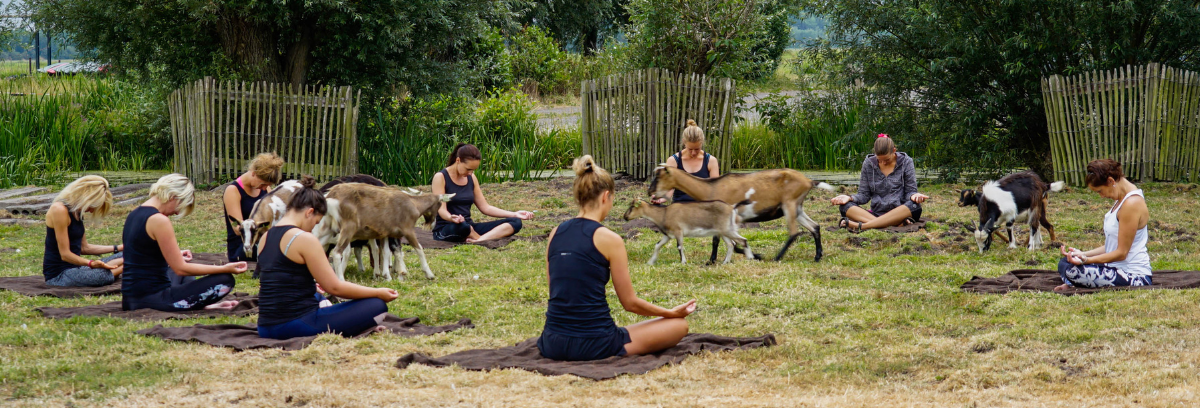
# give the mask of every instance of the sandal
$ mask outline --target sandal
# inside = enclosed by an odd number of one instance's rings
[[[862,232],[862,223],[860,222],[850,220],[847,218],[842,218],[839,222],[839,227],[845,228],[849,233],[857,234]],[[856,223],[859,225],[856,227],[852,227],[850,223]]]

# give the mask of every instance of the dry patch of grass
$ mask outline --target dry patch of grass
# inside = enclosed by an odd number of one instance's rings
[[[679,265],[673,251],[664,251],[657,266],[644,265],[658,237],[647,229],[628,241],[636,289],[643,298],[668,306],[696,297],[701,309],[690,321],[694,330],[729,335],[776,334],[782,344],[768,349],[700,356],[644,375],[599,382],[571,377],[550,377],[514,370],[484,373],[422,366],[393,369],[394,360],[409,351],[440,355],[471,348],[506,346],[540,334],[545,303],[544,243],[519,241],[496,251],[474,246],[428,251],[437,280],[374,281],[368,273],[348,272],[350,280],[396,288],[403,296],[390,305],[392,314],[421,317],[427,324],[445,324],[468,316],[478,328],[420,338],[379,335],[357,340],[326,335],[302,351],[259,350],[239,353],[196,344],[168,342],[133,334],[154,324],[94,318],[53,321],[37,316],[34,307],[80,305],[117,300],[29,298],[0,291],[0,390],[6,406],[62,405],[289,406],[1163,406],[1195,405],[1200,361],[1196,338],[1200,338],[1200,291],[1136,291],[1069,297],[1046,293],[997,295],[962,294],[957,287],[972,276],[996,276],[1017,268],[1053,268],[1057,258],[1054,248],[1034,252],[997,248],[981,256],[962,225],[978,217],[972,210],[955,207],[953,186],[933,186],[926,213],[935,219],[926,232],[901,235],[872,231],[854,236],[843,231],[823,231],[826,259],[814,264],[812,238],[803,235],[782,263],[749,262],[736,255],[734,264],[718,266]],[[1197,191],[1166,183],[1146,186],[1153,220],[1150,249],[1156,269],[1197,269]],[[485,185],[489,200],[502,208],[538,210],[521,235],[539,235],[577,213],[568,195],[570,180]],[[1109,203],[1089,193],[1078,191],[1052,195],[1049,216],[1063,241],[1078,248],[1102,243],[1101,216]],[[0,226],[0,276],[39,274],[44,229]],[[224,247],[218,194],[202,193],[196,214],[176,222],[184,248],[219,253]],[[758,253],[775,254],[787,234],[781,221],[742,230]],[[116,242],[127,207],[89,230],[90,243]],[[633,197],[645,195],[645,185],[621,181],[618,204],[607,224],[620,231],[619,217]],[[836,209],[826,204],[832,193],[815,192],[807,211],[825,227],[835,224]],[[706,259],[709,241],[696,239],[687,242],[688,259]],[[162,323],[166,325],[255,321],[250,317]],[[619,325],[642,319],[622,310],[609,295]],[[238,291],[257,292],[257,283],[243,275]]]

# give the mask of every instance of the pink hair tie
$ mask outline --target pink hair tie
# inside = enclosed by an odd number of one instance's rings
[[[889,136],[887,134],[881,133],[877,135],[877,138],[888,138]]]

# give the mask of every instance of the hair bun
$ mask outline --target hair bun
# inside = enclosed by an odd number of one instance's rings
[[[697,126],[697,124],[694,120],[690,119],[688,119],[686,123],[686,124],[688,127]]]
[[[315,179],[310,175],[303,175],[300,180],[300,184],[307,189],[313,189],[316,183]]]
[[[573,164],[572,167],[577,177],[585,174],[594,170],[595,161],[591,155],[585,155],[581,157],[576,159]]]

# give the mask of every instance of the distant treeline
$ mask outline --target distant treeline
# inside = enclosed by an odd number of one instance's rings
[[[25,60],[33,57],[33,37],[31,32],[25,31],[18,31],[13,34],[10,44],[0,44],[0,60]],[[60,59],[73,59],[78,58],[79,54],[74,45],[66,41],[62,38],[57,36],[53,38],[52,48],[53,56],[56,61]],[[40,51],[39,55],[44,59],[46,55],[46,49],[49,38],[43,33],[40,34]]]
[[[824,18],[818,17],[810,17],[806,18],[794,18],[791,22],[791,37],[794,42],[793,46],[800,46],[802,42],[811,39],[820,37],[825,34],[827,22]]]

